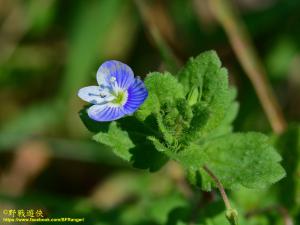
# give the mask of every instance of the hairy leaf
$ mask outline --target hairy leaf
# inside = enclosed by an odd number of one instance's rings
[[[152,113],[158,113],[162,106],[169,104],[174,103],[176,99],[182,98],[184,97],[183,90],[182,86],[178,83],[177,79],[167,72],[162,74],[157,72],[153,72],[148,75],[145,81],[145,84],[148,90],[149,94],[148,98],[138,111],[137,113],[137,117],[143,120]]]
[[[171,157],[178,161],[188,169],[195,182],[195,176],[198,183],[201,183],[203,189],[210,190],[212,181],[201,167],[205,165],[219,178],[225,187],[230,188],[235,188],[241,186],[252,188],[263,188],[281,179],[286,174],[279,163],[281,157],[270,144],[267,137],[259,133],[253,133],[240,133],[225,135],[221,137],[213,139],[201,146],[193,145],[190,148],[176,154],[172,153]],[[198,175],[194,173],[200,173]]]
[[[183,165],[188,172],[191,181],[206,190],[210,190],[213,184],[212,180],[203,169],[204,165],[208,166],[227,188],[233,188],[241,186],[252,188],[259,188],[267,186],[281,179],[286,174],[278,162],[282,159],[269,142],[267,137],[258,133],[232,133],[232,123],[238,111],[238,105],[235,101],[236,93],[234,89],[229,88],[228,82],[227,71],[221,67],[221,62],[214,51],[208,51],[189,61],[185,67],[177,74],[179,81],[169,73],[150,73],[144,81],[150,95],[145,102],[135,114],[135,117],[126,117],[109,124],[97,124],[93,121],[85,121],[86,125],[93,131],[100,132],[94,137],[97,141],[111,147],[117,155],[132,163],[134,167],[155,171],[162,167],[170,158]]]
[[[181,84],[177,80],[175,77],[168,73],[152,73],[147,76],[145,83],[148,90],[149,94],[148,98],[138,111],[136,114],[137,118],[141,120],[145,120],[151,113],[155,117],[159,132],[161,133],[164,142],[168,145],[176,146],[178,137],[182,131],[182,128],[187,125],[187,120],[192,116],[188,114],[191,113],[187,108],[189,107],[184,100],[183,88]]]
[[[95,135],[93,139],[98,142],[106,145],[112,148],[115,154],[123,159],[132,163],[134,167],[142,169],[149,169],[150,172],[155,171],[161,168],[169,159],[162,153],[157,151],[154,145],[148,138],[148,137],[157,135],[156,130],[157,128],[153,127],[155,124],[152,117],[150,117],[142,123],[133,117],[126,117],[114,122],[110,123],[106,132],[101,125],[99,132]],[[94,129],[99,128],[99,127],[94,127]]]
[[[230,117],[231,121],[235,118],[237,110],[237,106],[234,102],[235,93],[228,87],[228,81],[227,70],[221,67],[221,63],[215,51],[209,51],[201,54],[197,57],[189,60],[186,66],[181,69],[177,75],[184,88],[185,95],[189,95],[190,91],[196,88],[198,89],[198,108],[200,104],[203,109],[205,106],[209,116],[203,127],[202,133],[209,132],[218,127],[222,124],[224,120],[230,120],[226,117]]]
[[[128,150],[134,147],[134,145],[130,139],[128,133],[118,128],[116,122],[112,122],[110,125],[107,133],[100,132],[93,137],[94,140],[98,142],[102,143],[112,148],[115,154],[127,161],[129,161],[131,156]]]

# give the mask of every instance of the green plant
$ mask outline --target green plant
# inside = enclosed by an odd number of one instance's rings
[[[242,186],[249,188],[261,188],[271,185],[285,176],[284,170],[279,163],[281,158],[274,148],[266,135],[257,132],[239,133],[232,132],[232,123],[238,111],[238,105],[235,99],[236,91],[228,85],[227,69],[221,67],[221,63],[215,51],[208,51],[195,58],[191,58],[186,65],[174,76],[167,72],[161,73],[155,72],[148,74],[145,80],[145,85],[148,89],[149,95],[145,102],[133,116],[126,117],[109,123],[101,123],[91,120],[86,113],[86,108],[81,111],[80,116],[89,130],[96,133],[93,137],[94,141],[110,146],[116,155],[131,163],[135,167],[142,169],[147,169],[152,172],[158,170],[169,160],[174,160],[185,168],[190,182],[206,191],[211,191],[211,188],[218,186],[222,192],[223,188],[234,189]],[[231,224],[237,224],[237,211],[230,206],[229,202],[225,199],[227,210],[226,215]]]

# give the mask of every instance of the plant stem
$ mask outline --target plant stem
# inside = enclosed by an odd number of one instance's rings
[[[257,94],[274,132],[278,134],[283,132],[286,128],[286,121],[281,110],[271,86],[267,78],[265,70],[258,56],[254,46],[248,34],[247,30],[244,25],[238,17],[230,1],[231,0],[208,0],[212,12],[224,29],[229,39],[233,49],[238,59],[247,75],[251,81]]]
[[[238,225],[238,213],[236,209],[232,208],[229,200],[226,193],[224,188],[221,182],[214,174],[205,164],[203,167],[203,168],[212,179],[213,179],[217,186],[220,192],[222,198],[224,202],[226,209],[226,217],[230,223],[232,225]]]
[[[223,186],[221,182],[220,181],[206,165],[204,165],[203,168],[214,181],[216,184],[219,190],[226,207],[226,209],[230,209],[231,207],[230,202],[225,191]]]

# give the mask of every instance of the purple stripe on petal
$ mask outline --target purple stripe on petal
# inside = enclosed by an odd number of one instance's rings
[[[79,97],[83,100],[90,103],[95,104],[100,104],[104,101],[103,98],[100,97],[100,88],[97,86],[90,86],[82,88],[78,91],[78,97]]]
[[[87,111],[90,118],[96,121],[103,122],[107,121],[111,121],[116,120],[124,116],[125,114],[124,109],[123,111],[122,107],[115,107],[111,106],[108,102],[108,104],[100,105],[94,105],[90,107]]]
[[[130,67],[123,63],[115,60],[111,60],[103,63],[98,70],[97,75],[97,80],[100,86],[100,84],[105,83],[103,84],[109,83],[111,76],[115,77],[117,83],[119,87],[123,89],[127,89],[134,81],[134,74]]]
[[[87,111],[90,118],[96,121],[111,121],[116,120],[128,114],[131,114],[137,110],[147,97],[148,93],[143,82],[138,78],[135,79],[133,72],[130,67],[116,60],[111,60],[103,63],[98,69],[96,78],[99,86],[91,86],[80,89],[77,95],[84,100],[96,105],[91,106]],[[124,98],[125,104],[115,101],[122,92],[126,94],[126,98]]]
[[[126,113],[127,114],[131,114],[136,111],[145,100],[147,98],[148,94],[148,92],[144,85],[144,84],[141,80],[137,78],[133,84],[128,88],[128,97],[127,101],[124,106],[123,106]]]

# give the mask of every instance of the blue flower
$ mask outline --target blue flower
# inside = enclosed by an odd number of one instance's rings
[[[97,72],[96,78],[99,86],[90,86],[79,89],[78,96],[83,100],[93,104],[87,111],[89,117],[96,121],[111,121],[116,120],[126,115],[130,115],[134,113],[145,100],[148,96],[148,92],[144,84],[139,77],[134,78],[134,74],[130,67],[116,60],[111,60],[103,63],[99,68]]]

